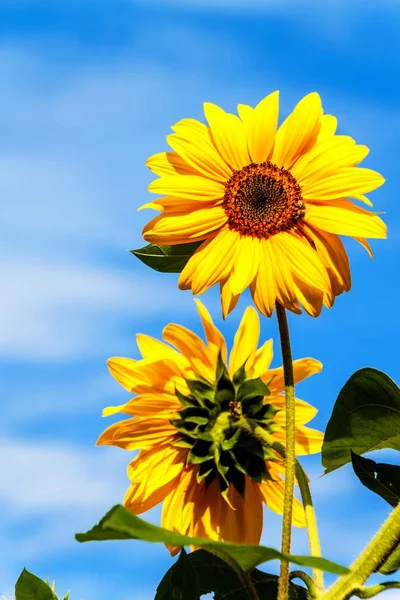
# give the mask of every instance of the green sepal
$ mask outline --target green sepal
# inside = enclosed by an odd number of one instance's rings
[[[245,363],[234,373],[234,374],[232,379],[235,386],[240,386],[246,378]]]
[[[190,449],[193,445],[193,441],[189,441],[184,439],[185,438],[180,438],[180,439],[173,441],[171,445],[175,447],[186,448]]]
[[[228,408],[230,402],[235,400],[236,395],[235,388],[230,378],[225,364],[222,359],[221,353],[219,353],[217,361],[216,376],[216,386],[215,399],[219,406],[224,409]]]
[[[184,395],[176,388],[175,389],[175,395],[181,403],[183,407],[190,406],[195,406],[197,405],[197,401],[193,397]]]
[[[229,437],[225,437],[223,441],[221,442],[221,446],[223,450],[231,450],[237,444],[240,437],[241,433],[242,430],[238,427],[237,428],[229,430],[229,432],[233,431],[233,434]]]
[[[206,407],[210,406],[210,404],[206,405],[206,399],[213,406],[215,403],[215,392],[214,388],[207,384],[196,379],[187,379],[186,382],[190,391],[195,399],[201,406]]]
[[[258,421],[261,423],[265,421],[269,424],[275,415],[279,410],[274,407],[273,405],[269,404],[264,404],[258,409],[252,407],[252,412],[251,417],[254,421]]]
[[[242,403],[246,401],[255,397],[264,397],[270,395],[270,391],[267,385],[259,378],[250,379],[246,380],[239,386],[237,394],[237,400]]]
[[[205,479],[211,474],[215,471],[215,464],[213,458],[211,461],[205,462],[200,464],[199,467],[196,477],[198,483],[199,483]]]

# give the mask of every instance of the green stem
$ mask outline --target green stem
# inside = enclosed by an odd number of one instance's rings
[[[400,589],[400,582],[387,582],[369,587],[361,587],[354,590],[353,595],[359,598],[364,599],[368,599],[373,597],[379,594],[384,591],[392,589]]]
[[[276,307],[280,336],[285,387],[286,445],[285,451],[286,455],[285,484],[283,514],[281,550],[283,554],[290,554],[291,544],[292,516],[294,491],[295,469],[295,411],[294,378],[289,332],[285,309],[281,304],[277,302]],[[289,593],[289,563],[283,559],[280,568],[280,574],[277,600],[287,600]]]
[[[352,565],[350,573],[337,580],[327,591],[320,600],[347,600],[357,590],[363,589],[362,587],[371,574],[375,572],[399,542],[400,536],[400,505],[399,503],[389,516],[387,520]]]
[[[294,570],[296,571],[291,572],[289,576],[290,581],[297,578],[302,580],[305,584],[308,590],[308,594],[311,600],[318,599],[318,591],[313,580],[309,575],[304,572],[299,570]]]
[[[300,489],[305,515],[310,551],[311,556],[317,557],[321,557],[321,549],[315,511],[308,482],[307,477],[300,463],[296,459],[296,476]],[[318,569],[313,569],[312,572],[314,582],[319,593],[324,592],[324,581],[323,572]]]
[[[311,556],[321,557],[321,550],[315,512],[307,477],[299,461],[296,458],[295,465],[295,472],[301,493],[302,501],[305,513],[307,531]],[[270,434],[260,427],[256,427],[253,434],[264,444],[268,447],[272,447],[279,454],[284,458],[286,457],[285,447]],[[319,593],[323,593],[324,587],[323,572],[317,569],[313,569],[313,579]]]

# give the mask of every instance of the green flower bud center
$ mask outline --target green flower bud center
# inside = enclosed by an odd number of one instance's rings
[[[240,494],[244,495],[246,476],[259,483],[272,478],[268,470],[268,461],[276,460],[275,452],[261,443],[253,432],[258,426],[271,433],[277,429],[273,419],[278,409],[271,404],[267,403],[265,398],[270,394],[268,387],[260,378],[247,379],[244,365],[230,378],[225,365],[219,356],[214,384],[197,375],[194,379],[186,380],[190,393],[185,395],[176,390],[176,394],[182,405],[177,418],[170,420],[179,433],[175,445],[188,449],[187,464],[198,465],[197,481],[205,480],[206,486],[216,479],[219,484],[221,494],[226,498],[229,486],[233,485]]]

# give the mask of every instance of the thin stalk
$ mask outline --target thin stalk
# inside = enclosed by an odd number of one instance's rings
[[[300,463],[296,459],[296,476],[300,489],[305,515],[307,531],[311,556],[317,557],[321,557],[321,549],[315,511],[312,499],[307,477]],[[324,592],[324,581],[323,572],[318,569],[313,569],[312,572],[314,582],[319,593]]]
[[[307,477],[299,461],[296,458],[295,467],[295,472],[297,481],[300,489],[305,515],[307,531],[311,556],[317,557],[321,557],[321,551],[315,511],[312,499]],[[267,432],[261,427],[255,427],[254,434],[261,442],[277,451],[283,458],[286,458],[286,452],[284,447],[281,443],[274,439],[273,435]],[[324,585],[323,572],[318,569],[312,569],[313,580],[319,593],[323,593]]]
[[[295,471],[295,410],[294,379],[292,358],[288,325],[285,310],[281,304],[276,302],[276,310],[280,335],[283,369],[284,370],[286,419],[286,460],[284,501],[283,512],[282,531],[281,552],[289,555],[291,547],[292,514],[293,506]],[[289,563],[282,559],[280,569],[280,573],[277,600],[287,600],[289,593]]]
[[[399,542],[400,536],[400,504],[398,504],[381,528],[355,561],[350,568],[350,573],[338,579],[327,591],[320,600],[346,600],[351,597],[354,591],[359,590],[367,580],[372,573],[379,567]]]

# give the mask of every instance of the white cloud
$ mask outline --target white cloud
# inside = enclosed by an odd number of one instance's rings
[[[88,510],[95,512],[110,508],[114,504],[120,502],[123,491],[127,483],[125,472],[127,457],[126,453],[106,452],[99,448],[92,451],[62,443],[29,441],[21,439],[12,439],[2,438],[0,445],[0,460],[3,484],[0,488],[0,505],[12,517],[23,518],[30,515],[49,515],[67,510],[76,513]]]
[[[160,313],[159,276],[151,274],[141,275],[134,269],[124,271],[81,262],[77,263],[59,262],[55,260],[43,262],[23,257],[18,261],[14,256],[1,269],[2,284],[8,292],[0,297],[0,310],[3,317],[0,327],[0,354],[12,358],[18,356],[36,361],[50,361],[76,357],[84,353],[97,354],[111,351],[110,335],[115,337],[118,324],[130,317],[132,321],[132,329],[123,334],[134,343],[134,334],[140,329],[138,324],[149,323]],[[161,310],[176,317],[187,310],[193,311],[194,307],[189,294],[182,295],[177,288],[176,279],[164,277],[162,283],[163,289]],[[107,340],[109,351],[103,348]]]

